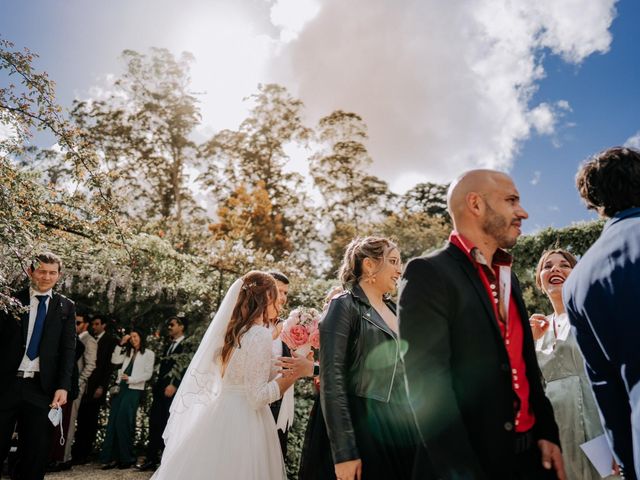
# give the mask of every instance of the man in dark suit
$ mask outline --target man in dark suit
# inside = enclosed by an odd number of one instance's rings
[[[511,271],[511,256],[502,249],[512,247],[521,233],[521,222],[529,216],[520,204],[519,194],[509,175],[490,170],[475,170],[466,173],[451,184],[448,196],[448,205],[455,227],[445,248],[424,257],[411,260],[407,266],[401,282],[399,305],[399,321],[402,340],[409,343],[405,359],[410,397],[422,443],[414,473],[414,478],[493,480],[565,478],[556,425],[551,405],[544,393],[527,314],[517,279]]]
[[[281,374],[300,378],[305,376],[312,377],[314,373],[314,364],[313,360],[293,353],[289,348],[279,337],[284,321],[280,319],[273,331],[273,351],[274,357],[278,359],[276,366],[282,368]],[[290,402],[290,409],[293,410],[293,386],[284,393],[283,397],[270,405],[270,409],[278,427],[277,430],[284,459],[287,459],[287,452],[288,432],[293,417],[280,419],[280,415],[292,415],[292,412],[288,412],[282,411],[283,402]],[[278,310],[282,312],[287,302],[289,290],[290,281],[287,276],[280,272],[274,271],[269,273],[275,279],[278,292]]]
[[[578,263],[564,285],[563,296],[570,322],[575,327],[577,340],[582,352],[607,436],[626,479],[640,478],[640,356],[639,352],[640,324],[638,320],[640,285],[640,152],[627,148],[615,147],[600,153],[584,164],[579,171],[576,179],[579,192],[589,208],[597,210],[602,217],[608,218],[601,235]]]
[[[88,379],[86,390],[82,398],[78,413],[77,428],[74,444],[72,450],[73,463],[84,464],[92,452],[98,428],[100,407],[105,404],[106,394],[114,366],[111,362],[111,356],[118,340],[106,331],[107,323],[103,316],[97,315],[91,321],[92,334],[97,343],[97,350],[95,367]]]
[[[177,360],[181,354],[186,353],[184,344],[187,322],[186,318],[174,316],[167,321],[167,326],[171,342],[167,348],[160,362],[158,376],[152,390],[153,394],[153,402],[149,412],[149,437],[145,462],[136,467],[143,471],[156,469],[164,446],[164,442],[162,436],[169,418],[170,410],[173,399],[188,366],[186,359],[182,362],[183,368],[178,365]]]
[[[75,357],[75,307],[73,302],[52,290],[61,275],[62,261],[57,255],[48,252],[37,255],[28,271],[32,287],[21,292],[15,297],[29,310],[17,318],[0,311],[0,415],[0,465],[7,455],[12,435],[17,421],[19,461],[17,477],[23,480],[39,480],[43,478],[49,454],[53,428],[48,418],[50,408],[57,408],[67,403],[67,395],[71,387],[71,379]]]

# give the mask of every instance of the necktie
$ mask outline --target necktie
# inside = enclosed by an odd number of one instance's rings
[[[170,345],[169,349],[168,350],[167,355],[168,355],[172,354],[174,349],[177,344],[174,340]]]
[[[39,301],[35,322],[30,341],[26,352],[27,356],[30,360],[33,360],[39,356],[39,349],[47,310],[46,303],[47,295],[37,295],[36,297]]]

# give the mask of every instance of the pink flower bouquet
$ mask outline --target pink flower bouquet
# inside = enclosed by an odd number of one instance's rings
[[[319,331],[318,327],[320,319],[320,315],[318,311],[314,309],[307,309],[303,307],[298,307],[292,311],[284,323],[280,338],[290,349],[295,351],[301,355],[306,355],[310,352],[312,348],[316,350],[319,349]]]

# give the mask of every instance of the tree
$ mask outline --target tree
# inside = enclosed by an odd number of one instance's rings
[[[58,239],[67,239],[73,236],[103,242],[110,236],[110,241],[123,240],[126,233],[113,213],[111,199],[106,192],[109,181],[96,170],[96,153],[79,140],[76,130],[67,122],[55,100],[54,84],[45,73],[36,71],[32,65],[37,56],[27,49],[17,52],[11,42],[0,39],[0,71],[16,81],[0,89],[0,186],[0,253],[4,260],[0,265],[0,309],[10,308],[14,312],[15,305],[7,294],[15,272],[27,268],[34,251]],[[78,185],[83,185],[92,195],[90,201],[54,184],[45,186],[40,183],[37,175],[19,168],[18,161],[32,155],[35,150],[26,145],[36,130],[42,130],[55,137],[61,153],[60,160]]]
[[[93,144],[100,152],[103,166],[113,180],[114,193],[123,201],[123,213],[146,219],[155,219],[167,224],[169,220],[181,223],[185,216],[198,210],[187,184],[187,168],[197,165],[196,145],[191,138],[200,118],[197,98],[190,91],[189,69],[193,58],[191,54],[183,53],[178,60],[166,49],[152,48],[149,56],[130,50],[125,50],[122,55],[127,69],[114,83],[113,90],[106,100],[75,101],[71,116],[83,130],[85,141]]]
[[[447,197],[448,185],[427,182],[418,184],[409,190],[402,196],[401,201],[402,205],[410,212],[422,212],[430,216],[435,216],[444,219],[446,223],[451,224],[451,219],[447,209]]]
[[[389,211],[388,206],[392,196],[385,181],[366,173],[366,169],[373,162],[364,144],[368,137],[366,125],[360,116],[354,113],[337,110],[320,120],[317,127],[317,138],[324,148],[310,158],[310,169],[311,175],[324,200],[324,213],[330,215],[334,228],[339,224],[353,224],[356,233],[360,231],[365,222]]]
[[[218,214],[219,222],[208,226],[215,240],[222,239],[236,240],[245,238],[249,244],[255,248],[271,253],[278,259],[292,251],[292,246],[285,232],[282,216],[278,214],[273,215],[273,207],[263,182],[258,180],[257,185],[250,191],[242,185],[238,186],[218,207]]]
[[[285,151],[285,145],[292,143],[305,143],[309,136],[309,129],[303,125],[301,118],[302,102],[291,97],[284,87],[273,84],[259,85],[258,92],[249,98],[255,103],[249,115],[241,124],[238,130],[224,130],[214,135],[202,148],[202,155],[218,167],[207,171],[200,178],[208,186],[219,201],[223,201],[241,186],[249,191],[264,190],[271,205],[269,216],[273,225],[282,225],[283,233],[295,250],[304,249],[313,230],[313,221],[309,211],[309,200],[305,191],[303,177],[297,173],[284,171],[289,158]]]

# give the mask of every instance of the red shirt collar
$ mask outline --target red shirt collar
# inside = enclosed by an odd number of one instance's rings
[[[462,235],[459,231],[453,230],[450,235],[449,242],[453,244],[463,251],[474,264],[477,263],[471,253],[476,247],[474,243]],[[511,266],[513,262],[513,257],[503,249],[498,248],[493,255],[493,266]]]

